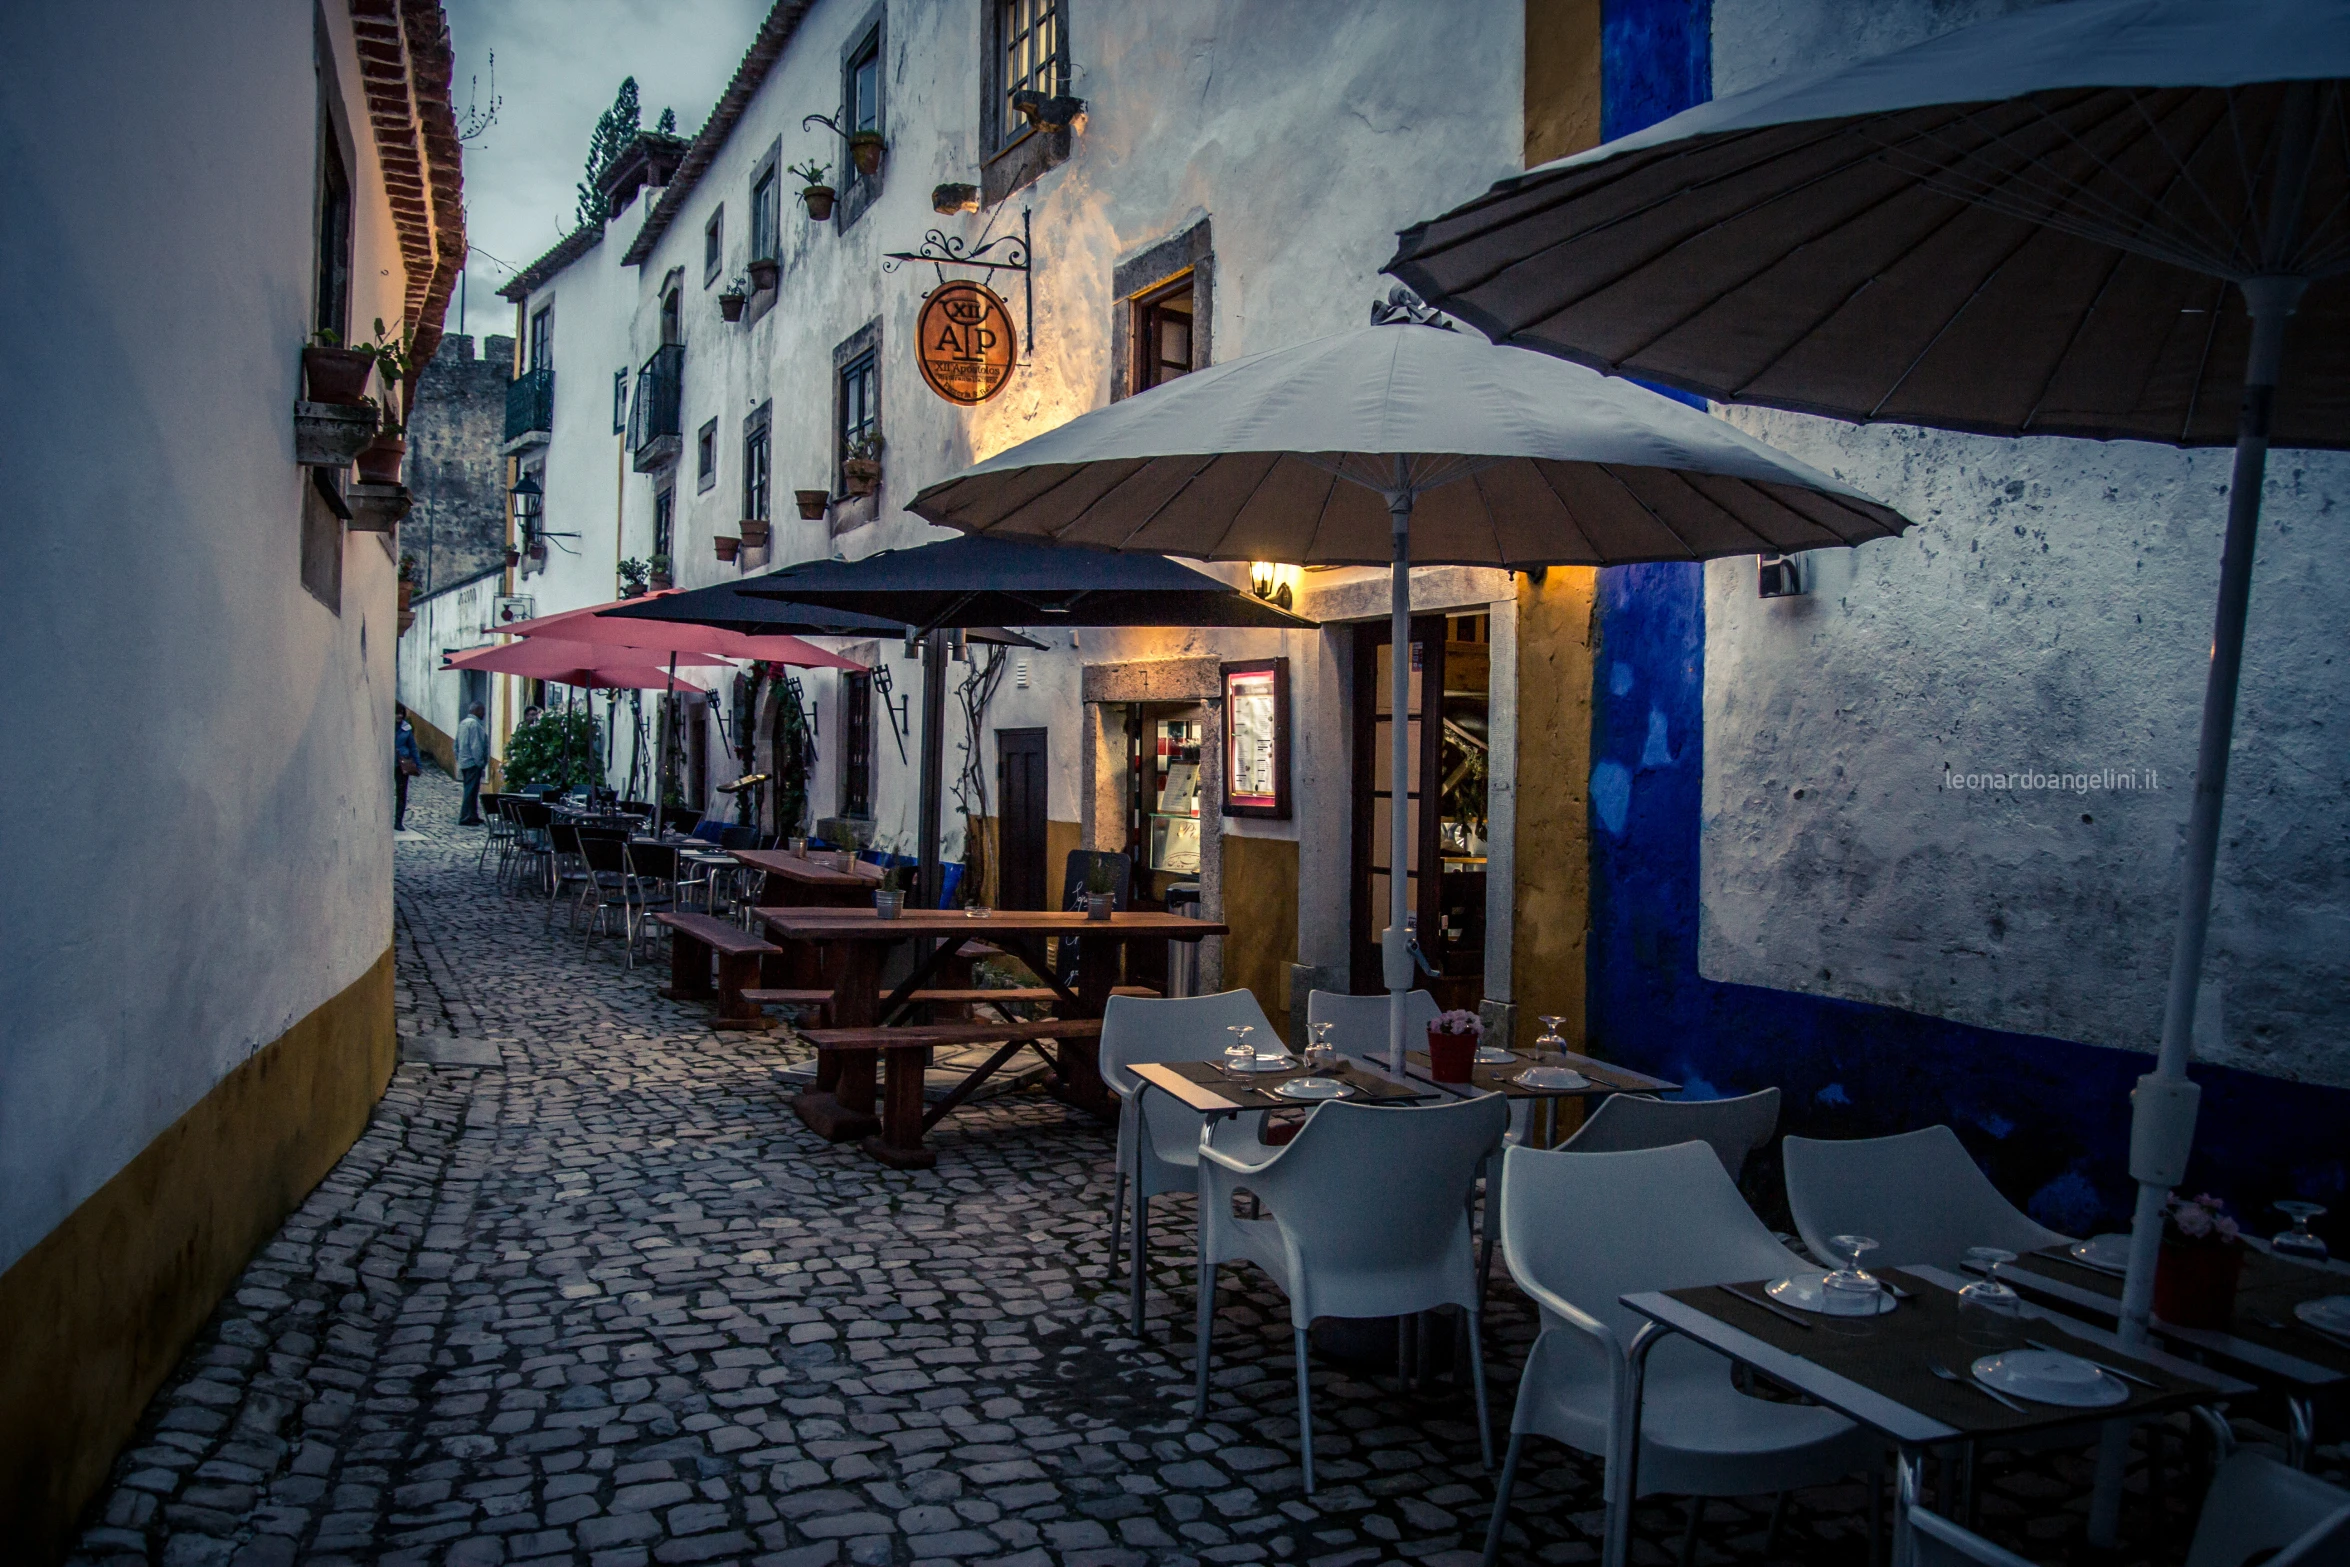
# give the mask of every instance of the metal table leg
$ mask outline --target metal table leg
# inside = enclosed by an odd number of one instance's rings
[[[1893,1567],[1915,1567],[1914,1542],[1909,1516],[1911,1508],[1919,1505],[1925,1452],[1921,1448],[1905,1445],[1897,1449],[1895,1479],[1894,1539],[1892,1557]]]
[[[2308,1394],[2290,1395],[2287,1400],[2288,1424],[2286,1457],[2288,1465],[2294,1469],[2306,1472],[2310,1466],[2315,1445],[2316,1415],[2314,1399]]]
[[[1637,1499],[1637,1470],[1641,1436],[1641,1408],[1645,1363],[1649,1353],[1671,1330],[1653,1321],[1641,1323],[1627,1351],[1627,1365],[1617,1423],[1621,1436],[1615,1448],[1619,1459],[1607,1476],[1606,1523],[1601,1567],[1627,1567],[1632,1511]]]

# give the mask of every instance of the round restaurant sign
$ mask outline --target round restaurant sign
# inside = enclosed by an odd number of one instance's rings
[[[917,358],[923,377],[935,393],[952,402],[969,405],[984,402],[1000,391],[1009,379],[1017,357],[1016,333],[1003,301],[990,290],[974,282],[955,280],[939,286],[925,301],[917,323]]]

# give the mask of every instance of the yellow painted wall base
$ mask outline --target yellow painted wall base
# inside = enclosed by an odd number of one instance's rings
[[[1289,967],[1297,961],[1298,917],[1298,844],[1293,840],[1225,835],[1222,841],[1223,918],[1232,933],[1223,942],[1222,989],[1250,989],[1275,1029],[1275,1043],[1289,1037]]]
[[[365,975],[239,1066],[0,1277],[0,1510],[8,1559],[43,1563],[61,1558],[114,1457],[190,1341],[251,1257],[358,1138],[396,1063],[392,951],[389,947]]]
[[[420,751],[434,760],[447,775],[453,778],[458,777],[453,738],[413,712],[409,714]]]
[[[1541,1029],[1537,1019],[1546,1014],[1562,1015],[1561,1034],[1578,1050],[1585,1036],[1586,942],[1589,923],[1589,844],[1588,807],[1596,572],[1587,568],[1551,567],[1540,584],[1527,575],[1519,578],[1514,926],[1511,985],[1520,1023],[1518,1045],[1529,1045]]]

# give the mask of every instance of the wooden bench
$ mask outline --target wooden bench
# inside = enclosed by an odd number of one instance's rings
[[[1098,1039],[1100,1019],[1046,1019],[1019,1023],[956,1023],[891,1027],[804,1030],[802,1035],[821,1052],[881,1052],[885,1061],[880,1133],[863,1139],[861,1146],[876,1158],[897,1168],[929,1168],[937,1157],[923,1145],[923,1133],[966,1100],[1019,1049],[1044,1040]],[[993,1043],[1000,1047],[936,1106],[923,1106],[924,1075],[932,1046]]]
[[[721,918],[694,913],[660,912],[653,917],[672,931],[671,982],[661,993],[675,1000],[714,1000],[717,1008],[711,1027],[723,1030],[766,1031],[776,1026],[759,1005],[747,999],[745,992],[759,982],[762,960],[782,950]],[[717,975],[715,990],[710,981],[714,958]]]

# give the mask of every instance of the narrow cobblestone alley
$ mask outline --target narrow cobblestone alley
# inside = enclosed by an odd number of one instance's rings
[[[1488,1497],[1467,1396],[1445,1379],[1404,1395],[1390,1378],[1317,1371],[1322,1491],[1301,1495],[1285,1305],[1258,1279],[1227,1270],[1213,1421],[1187,1423],[1189,1350],[1188,1313],[1190,1216],[1164,1202],[1151,1344],[1126,1336],[1119,1291],[1105,1276],[1112,1137],[1033,1089],[961,1112],[939,1128],[937,1170],[902,1174],[808,1135],[788,1110],[782,1037],[716,1033],[654,992],[657,969],[624,970],[612,941],[584,956],[539,903],[502,896],[476,862],[478,835],[453,826],[454,786],[428,772],[398,851],[397,952],[404,1060],[362,1140],[255,1259],[149,1412],[84,1536],[78,1562],[253,1567],[290,1563],[754,1563],[792,1567],[961,1559],[1030,1567],[1303,1560],[1329,1567],[1400,1558],[1452,1567],[1480,1545]],[[1547,1447],[1528,1462],[1512,1537],[1550,1563],[1595,1560],[1600,1518],[1595,1469]],[[1861,1485],[1791,1505],[1776,1559],[1865,1561]],[[2069,1516],[2026,1521],[2057,1480],[2026,1469],[1987,1481],[1988,1515],[2042,1541],[2076,1530]],[[1495,1285],[1489,1341],[1498,1427],[1534,1324],[1506,1280]],[[1712,1504],[1698,1559],[1762,1559],[1769,1501]],[[1644,1511],[1640,1559],[1669,1560],[1683,1505],[1660,1500]]]

